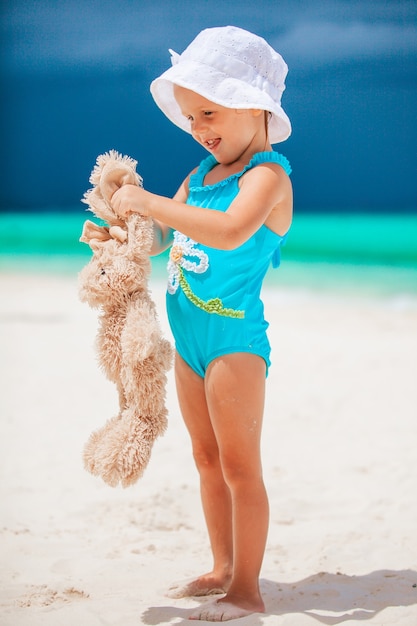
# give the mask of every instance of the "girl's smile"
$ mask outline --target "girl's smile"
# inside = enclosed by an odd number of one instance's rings
[[[218,138],[216,139],[212,139],[206,140],[205,144],[210,151],[214,151],[215,149],[219,144],[221,140]]]

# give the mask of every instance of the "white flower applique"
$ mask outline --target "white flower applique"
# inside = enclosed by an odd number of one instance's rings
[[[181,281],[182,268],[199,274],[203,273],[209,268],[209,260],[207,254],[203,251],[196,248],[196,242],[175,230],[174,235],[174,242],[170,251],[168,266],[168,293],[173,294],[176,292]],[[195,257],[198,261],[191,261],[188,257]]]
[[[201,274],[207,271],[209,264],[209,259],[207,254],[202,250],[196,247],[196,242],[175,230],[174,235],[174,241],[170,252],[168,264],[168,293],[175,294],[180,285],[184,294],[194,305],[208,313],[214,313],[223,316],[242,319],[244,316],[244,311],[240,311],[228,308],[225,308],[220,298],[215,298],[205,301],[198,297],[192,290],[184,274],[184,270]],[[189,257],[197,259],[192,262]]]

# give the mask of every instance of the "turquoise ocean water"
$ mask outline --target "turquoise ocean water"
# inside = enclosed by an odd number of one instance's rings
[[[417,215],[403,214],[374,215],[351,213],[345,214],[299,214],[295,216],[293,225],[282,253],[282,264],[278,270],[269,270],[266,281],[268,285],[340,292],[354,292],[366,295],[388,295],[409,294],[417,297]],[[87,211],[62,213],[0,214],[0,272],[22,272],[76,275],[91,255],[90,248],[78,241],[84,220],[93,218]],[[167,256],[166,252],[152,260],[154,277],[164,279]]]

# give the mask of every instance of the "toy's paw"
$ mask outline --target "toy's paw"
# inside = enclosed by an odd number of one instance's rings
[[[119,226],[111,226],[109,230],[110,236],[114,239],[118,240],[120,243],[124,243],[127,239],[128,235],[126,230]]]

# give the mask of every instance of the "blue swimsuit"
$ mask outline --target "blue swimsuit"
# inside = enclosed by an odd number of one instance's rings
[[[212,360],[222,355],[239,352],[248,352],[261,356],[269,369],[270,345],[266,333],[268,325],[264,318],[264,310],[260,295],[262,283],[270,263],[275,267],[279,266],[282,237],[263,225],[245,243],[233,250],[220,250],[199,244],[175,230],[168,266],[167,314],[178,353],[199,376],[204,377],[207,367]],[[187,204],[219,210],[225,212],[239,192],[239,179],[249,169],[266,162],[279,163],[289,176],[291,170],[288,160],[282,155],[275,152],[262,152],[254,155],[248,165],[241,171],[213,185],[204,185],[204,177],[217,163],[212,154],[202,161],[197,172],[190,177],[189,192]]]

